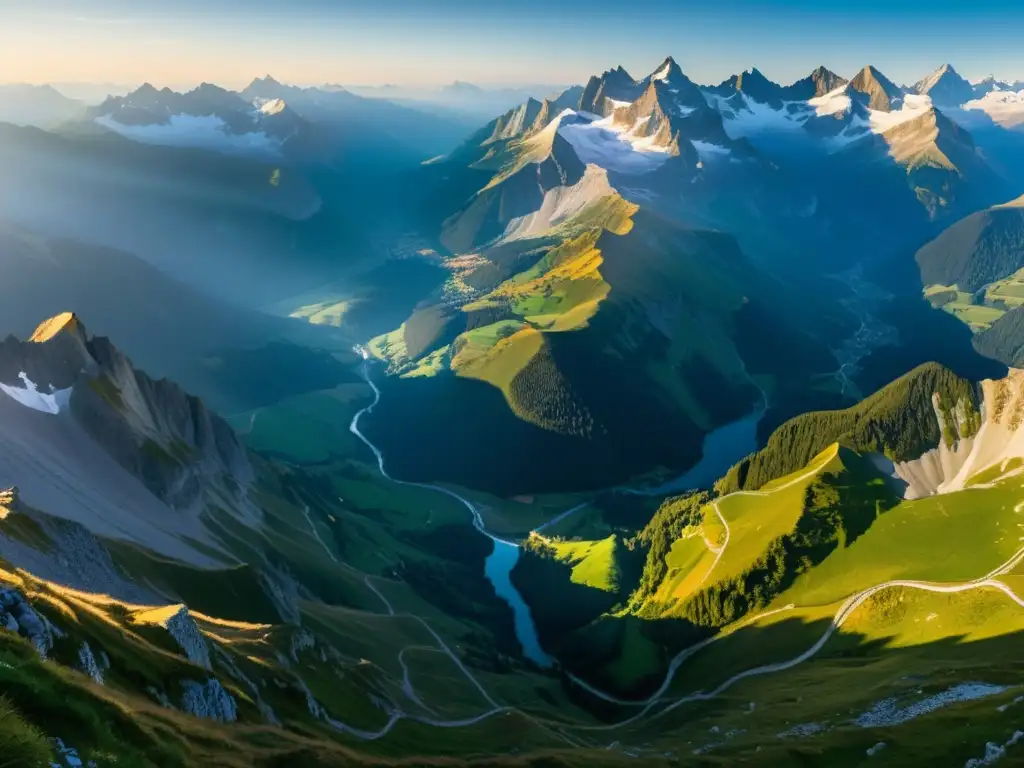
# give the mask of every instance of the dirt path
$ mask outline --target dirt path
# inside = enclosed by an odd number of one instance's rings
[[[1024,547],[1003,564],[981,578],[966,582],[950,584],[911,580],[891,580],[865,589],[847,598],[836,611],[828,628],[814,644],[802,653],[786,661],[754,667],[732,676],[710,692],[700,692],[677,699],[651,717],[657,718],[685,704],[715,698],[743,679],[788,670],[806,661],[816,655],[859,607],[876,593],[896,586],[938,593],[956,593],[985,588],[996,589],[1004,593],[1018,605],[1024,608],[1024,600],[996,577],[1008,573],[1024,560]],[[734,632],[769,616],[794,609],[795,605],[792,604],[749,618],[728,633],[716,635],[683,651],[673,659],[665,680],[653,695],[642,701],[623,700],[599,691],[574,676],[568,675],[573,681],[589,692],[606,701],[626,706],[643,706],[638,714],[617,723],[600,726],[573,726],[577,728],[589,730],[610,730],[635,722],[647,714],[663,697],[682,663],[702,649],[729,636]]]

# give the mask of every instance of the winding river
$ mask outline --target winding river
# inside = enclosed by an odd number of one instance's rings
[[[478,509],[471,501],[448,488],[439,485],[398,480],[387,473],[382,451],[364,435],[359,426],[359,421],[364,414],[371,412],[380,401],[381,393],[369,374],[369,352],[361,347],[356,347],[356,351],[364,358],[361,374],[374,392],[374,401],[356,413],[350,423],[350,431],[374,452],[381,475],[388,480],[397,484],[433,490],[446,495],[462,503],[471,514],[474,528],[493,541],[494,549],[485,562],[485,574],[500,598],[509,605],[513,612],[515,632],[525,656],[543,668],[550,668],[555,662],[541,647],[530,610],[520,594],[511,581],[511,572],[519,558],[519,547],[515,543],[496,536],[486,530],[483,519]]]
[[[514,542],[503,539],[488,532],[478,509],[471,501],[452,490],[440,485],[399,480],[387,473],[382,451],[366,437],[358,425],[362,416],[373,411],[380,401],[381,393],[369,374],[369,352],[360,346],[355,349],[363,357],[362,376],[374,392],[374,401],[353,415],[349,430],[368,447],[376,457],[379,471],[384,478],[397,484],[428,489],[447,495],[463,504],[471,514],[474,528],[493,541],[494,549],[485,562],[485,574],[498,595],[513,611],[516,636],[526,657],[543,668],[550,668],[555,662],[541,647],[529,607],[511,581],[511,573],[520,555],[519,546]],[[739,459],[757,448],[756,432],[758,423],[768,407],[767,394],[760,388],[763,403],[756,410],[707,434],[704,441],[702,459],[682,476],[653,488],[638,489],[624,488],[626,492],[642,495],[660,495],[709,486]],[[537,529],[542,530],[581,508],[584,504],[568,510]]]
[[[682,475],[657,486],[648,488],[622,488],[624,492],[637,495],[656,496],[683,492],[703,488],[709,488],[739,460],[758,449],[757,428],[768,407],[768,396],[761,387],[751,380],[761,393],[761,404],[750,414],[720,427],[706,434],[703,442],[701,460]]]
[[[397,484],[428,489],[447,495],[464,505],[470,513],[474,528],[493,542],[494,549],[485,562],[485,575],[498,595],[513,610],[515,633],[525,656],[541,667],[550,668],[556,662],[541,647],[530,609],[512,582],[511,573],[519,558],[520,552],[518,544],[488,533],[479,510],[471,501],[452,490],[440,485],[399,480],[388,474],[381,450],[364,435],[359,426],[361,416],[373,411],[380,401],[381,393],[369,374],[369,350],[357,345],[354,350],[364,358],[360,373],[374,392],[374,401],[356,413],[350,423],[350,431],[370,449],[376,457],[379,471],[384,478]],[[622,492],[650,496],[656,496],[709,487],[737,461],[757,449],[757,428],[768,407],[768,394],[751,379],[761,394],[761,405],[748,415],[720,427],[704,436],[701,460],[681,476],[654,487],[644,488],[619,488]],[[887,295],[863,279],[858,269],[834,276],[843,281],[851,290],[852,296],[843,303],[860,319],[860,329],[835,352],[840,365],[836,377],[845,395],[851,384],[850,378],[860,360],[875,347],[892,341],[893,329],[875,319],[870,309]],[[564,512],[536,529],[540,531],[580,509],[583,504]]]

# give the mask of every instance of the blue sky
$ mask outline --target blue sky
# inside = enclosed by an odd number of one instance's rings
[[[91,80],[181,86],[207,80],[236,87],[265,72],[294,83],[396,84],[438,84],[460,79],[486,84],[583,82],[591,74],[621,63],[636,76],[646,74],[670,53],[697,82],[716,82],[753,65],[780,82],[791,82],[821,63],[847,76],[871,62],[897,82],[912,82],[947,60],[967,77],[997,76],[1024,79],[1024,48],[1019,41],[1024,25],[1024,0],[665,0],[247,0],[176,0],[0,0],[0,81]]]

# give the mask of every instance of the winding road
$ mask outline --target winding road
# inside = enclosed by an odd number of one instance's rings
[[[627,726],[650,714],[650,719],[658,718],[688,703],[714,699],[742,680],[789,670],[814,657],[853,614],[874,595],[886,589],[899,587],[938,593],[956,593],[979,589],[994,589],[1003,593],[1018,605],[1024,608],[1024,600],[997,577],[1009,573],[1024,561],[1024,546],[1008,560],[984,576],[971,581],[950,584],[912,580],[891,580],[861,590],[843,601],[820,638],[803,652],[788,660],[754,667],[732,676],[710,691],[695,693],[668,701],[662,709],[651,713],[664,699],[678,671],[686,661],[700,651],[742,629],[771,616],[796,609],[794,603],[747,618],[728,629],[682,651],[673,658],[663,682],[653,694],[644,700],[624,700],[603,692],[571,674],[567,675],[575,684],[602,700],[622,706],[641,707],[639,712],[630,717],[613,723],[594,725],[549,722],[511,707],[499,705],[437,633],[420,616],[396,613],[390,602],[372,583],[372,576],[339,561],[320,536],[306,507],[304,513],[314,535],[335,563],[364,576],[364,582],[381,600],[389,616],[409,618],[419,622],[435,640],[439,646],[409,646],[400,651],[399,662],[403,670],[402,689],[409,700],[427,712],[431,711],[414,689],[404,659],[404,652],[418,648],[447,654],[492,707],[473,717],[456,720],[442,720],[396,711],[390,712],[388,721],[379,731],[365,731],[329,718],[328,722],[339,730],[365,740],[376,740],[388,734],[402,718],[441,728],[469,727],[499,714],[517,712],[574,746],[578,744],[552,728],[580,731],[609,731]],[[382,453],[359,431],[358,418],[378,404],[381,394],[367,374],[363,373],[375,394],[374,402],[356,414],[349,428],[374,452],[382,476],[396,483],[435,490],[458,500],[471,512],[476,529],[495,541],[505,541],[485,531],[480,513],[473,504],[453,491],[441,486],[395,480],[386,473]],[[768,491],[738,491],[713,502],[713,509],[725,528],[726,536],[705,579],[712,573],[729,545],[731,531],[717,504],[732,495],[766,495],[800,482],[820,471],[818,466]],[[580,504],[536,530],[540,530],[584,506]]]
[[[695,694],[674,704],[659,714],[689,701],[713,698],[740,680],[752,676],[791,668],[816,654],[859,606],[877,592],[894,587],[905,587],[934,592],[959,592],[979,588],[994,588],[1000,590],[1024,608],[1024,603],[1005,583],[996,581],[996,577],[1008,573],[1024,560],[1024,547],[1008,561],[979,579],[959,584],[939,584],[932,582],[896,580],[873,586],[848,598],[837,611],[830,626],[819,640],[808,650],[781,666],[777,664],[754,668],[729,679],[709,694]],[[643,708],[640,714],[612,726],[619,727],[639,719],[654,707],[665,694],[682,664],[697,652],[747,626],[770,616],[795,609],[794,603],[745,619],[725,633],[719,633],[678,653],[671,661],[664,680],[657,690],[646,699],[632,700],[619,698],[598,689],[571,673],[565,673],[575,684],[602,700],[622,706],[638,706]],[[762,496],[786,489],[822,471],[819,465],[767,491],[736,491],[711,503],[726,532],[726,537],[710,569],[701,582],[702,585],[714,570],[729,544],[731,533],[729,526],[718,505],[722,501],[733,496]]]

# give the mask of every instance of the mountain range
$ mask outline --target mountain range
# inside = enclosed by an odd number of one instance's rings
[[[368,346],[399,378],[386,381],[400,402],[392,419],[371,418],[367,427],[401,473],[416,480],[443,477],[462,483],[491,476],[493,456],[473,456],[478,421],[513,436],[491,490],[534,491],[565,487],[567,470],[553,457],[573,454],[582,485],[662,467],[679,471],[697,462],[686,446],[759,406],[767,379],[781,414],[809,395],[820,398],[837,371],[833,350],[853,322],[839,281],[827,278],[860,263],[865,248],[899,259],[958,216],[1004,199],[1020,185],[994,165],[970,132],[933,102],[929,93],[955,93],[956,72],[945,66],[911,92],[869,66],[848,80],[820,67],[792,86],[778,86],[753,69],[709,89],[696,85],[670,57],[640,80],[618,67],[548,100],[529,100],[486,124],[450,154],[425,166],[417,182],[436,201],[468,199],[435,212],[442,246],[453,255],[450,280],[419,304],[401,326]],[[446,454],[423,450],[443,423],[453,450]],[[757,347],[785,337],[790,353],[773,358],[755,353]],[[476,414],[464,422],[443,407],[422,408],[424,402],[451,402],[457,412]],[[1019,157],[1024,145],[1011,137],[1012,152]]]
[[[229,152],[284,158],[307,164],[392,163],[408,152],[409,159],[422,159],[441,152],[465,130],[460,123],[387,101],[362,98],[339,87],[307,88],[285,85],[269,76],[256,79],[238,93],[205,83],[186,93],[156,88],[147,83],[122,97],[111,97],[89,111],[84,120],[141,142],[165,145],[199,147]]]
[[[572,87],[491,93],[462,82],[444,90],[442,110],[387,90],[370,98],[337,85],[301,89],[265,76],[237,92],[207,83],[184,93],[145,85],[86,108],[39,89],[22,90],[25,118],[0,129],[0,765],[109,766],[588,765],[1012,765],[1021,755],[1024,457],[1024,139],[1014,115],[1024,86],[990,80],[971,85],[948,64],[907,87],[872,66],[840,75],[820,66],[792,84],[776,84],[755,68],[703,86],[669,56],[640,78],[616,65]]]

